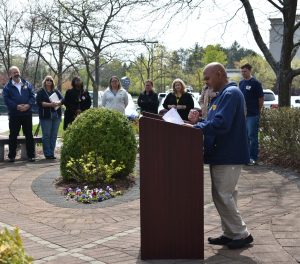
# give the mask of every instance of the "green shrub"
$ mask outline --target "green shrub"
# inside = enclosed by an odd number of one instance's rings
[[[100,109],[90,109],[82,113],[68,128],[64,133],[62,150],[61,151],[61,172],[63,179],[68,180],[74,179],[83,182],[88,178],[93,182],[97,181],[96,177],[104,178],[107,179],[118,176],[126,176],[134,169],[137,147],[135,136],[131,125],[125,116],[118,112],[102,108]],[[91,172],[80,180],[67,166],[68,162],[72,162],[82,159],[87,159],[88,155],[96,162],[100,162],[101,164],[96,170],[104,166],[112,166],[113,161],[113,168],[118,175],[114,175],[100,176],[100,173],[94,175],[94,179]]]
[[[5,229],[0,232],[0,263],[3,264],[27,264],[32,263],[33,259],[25,254],[24,248],[23,247],[21,238],[19,234],[19,230],[16,228],[13,232],[9,232],[9,230],[5,228]]]
[[[300,169],[300,108],[280,108],[276,109],[264,110],[261,117],[260,132],[260,140],[261,158],[271,162],[278,165],[291,167]]]

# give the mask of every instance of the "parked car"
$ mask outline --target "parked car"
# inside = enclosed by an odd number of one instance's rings
[[[273,91],[269,89],[265,89],[263,90],[264,96],[264,108],[268,108],[270,109],[274,108],[278,108],[278,100]]]
[[[167,93],[165,92],[161,92],[163,93],[158,93],[158,97],[159,103],[163,100],[162,99],[166,97]]]
[[[300,108],[300,96],[291,96],[291,106],[293,107]]]

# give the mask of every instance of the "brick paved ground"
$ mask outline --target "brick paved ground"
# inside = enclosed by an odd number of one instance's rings
[[[240,210],[255,240],[254,246],[241,250],[229,250],[220,246],[212,246],[205,243],[205,261],[172,260],[166,261],[143,261],[139,260],[140,248],[140,233],[138,188],[133,189],[120,200],[99,206],[81,206],[66,204],[53,187],[51,183],[58,173],[60,163],[49,161],[39,160],[35,163],[30,163],[19,161],[14,164],[0,163],[0,227],[12,228],[16,226],[20,227],[26,251],[30,255],[34,257],[36,263],[61,263],[65,264],[90,263],[122,263],[126,264],[135,263],[231,263],[300,263],[300,196],[299,192],[300,180],[299,175],[286,171],[276,171],[266,166],[248,167],[244,168],[240,182],[240,195],[239,200]],[[208,236],[219,235],[220,229],[219,218],[215,209],[211,202],[210,191],[210,181],[205,167],[205,241]],[[46,189],[50,190],[45,194]]]

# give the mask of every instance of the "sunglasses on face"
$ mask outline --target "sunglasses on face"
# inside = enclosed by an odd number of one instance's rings
[[[51,79],[46,79],[46,81],[54,82],[51,80]]]

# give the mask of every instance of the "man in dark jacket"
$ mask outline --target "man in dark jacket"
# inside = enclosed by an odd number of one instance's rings
[[[35,147],[32,132],[32,106],[35,102],[35,98],[32,86],[30,83],[20,77],[20,71],[16,66],[12,66],[9,70],[10,79],[3,89],[3,93],[4,101],[8,109],[9,121],[9,128],[10,132],[9,137],[9,152],[8,157],[10,162],[14,162],[15,160],[17,144],[17,137],[19,134],[21,126],[26,139],[26,147],[28,159],[30,161],[35,161]]]
[[[212,88],[214,92],[218,92],[217,96],[213,98],[210,104],[207,119],[202,122],[197,123],[194,127],[202,129],[204,136],[204,157],[205,163],[209,164],[212,183],[212,194],[215,205],[221,218],[223,234],[219,237],[215,238],[208,238],[209,244],[226,245],[231,249],[240,248],[245,246],[252,242],[253,238],[249,232],[237,208],[237,190],[236,188],[241,171],[242,165],[249,162],[249,154],[246,128],[245,103],[243,95],[235,83],[228,83],[227,76],[223,65],[216,63],[211,63],[206,66],[204,70],[204,79],[207,85]],[[192,112],[189,116],[192,123],[196,123],[199,117],[198,112]]]

